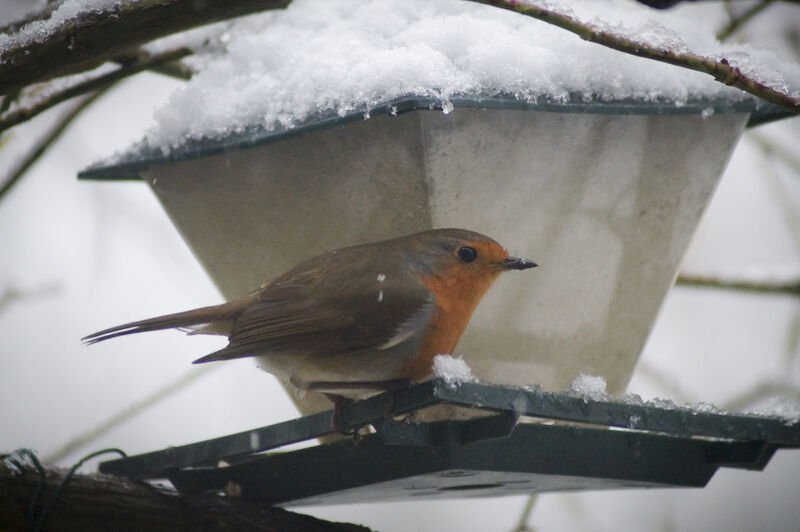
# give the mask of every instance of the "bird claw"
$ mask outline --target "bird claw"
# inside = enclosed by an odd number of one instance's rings
[[[345,405],[353,402],[353,400],[336,394],[325,393],[324,395],[333,402],[334,407],[331,419],[331,431],[335,434],[347,437],[351,437],[357,442],[360,438],[359,428],[345,429],[342,422],[342,410]]]

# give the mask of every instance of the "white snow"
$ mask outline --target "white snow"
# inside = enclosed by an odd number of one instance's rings
[[[641,405],[645,403],[642,398],[639,394],[631,393],[625,393],[622,397],[622,403],[630,405]]]
[[[662,398],[655,398],[650,400],[645,403],[646,405],[663,409],[668,410],[674,410],[680,407],[674,402],[670,399]]]
[[[800,423],[800,400],[782,396],[771,396],[765,400],[763,404],[751,411],[745,412],[747,414],[769,417],[777,417],[783,419],[787,425],[792,425]]]
[[[572,94],[583,98],[655,100],[668,99],[680,106],[692,97],[743,99],[746,93],[720,84],[707,75],[628,55],[585,41],[567,31],[523,15],[470,2],[451,0],[296,0],[286,9],[235,20],[217,46],[208,47],[194,63],[204,69],[156,113],[157,126],[148,133],[149,146],[167,151],[189,137],[219,137],[251,127],[291,128],[318,112],[342,116],[358,111],[368,118],[372,109],[401,96],[414,95],[434,99],[446,113],[453,109],[452,97],[469,94],[508,94],[529,103],[545,97],[563,102]],[[569,3],[569,8],[552,1],[547,6],[570,14],[599,28],[664,48],[725,58],[773,86],[786,89],[790,84],[779,71],[800,86],[800,67],[782,63],[772,54],[741,46],[735,50],[715,42],[713,22],[662,11],[655,11],[626,0],[602,2],[583,0]]]
[[[691,404],[684,406],[696,413],[721,414],[726,413],[713,404],[706,402],[698,402],[700,403]]]
[[[435,355],[433,362],[433,372],[435,377],[443,379],[448,385],[456,385],[465,382],[474,382],[478,379],[473,375],[471,370],[462,357],[455,357],[445,354]]]
[[[3,54],[11,46],[22,46],[38,42],[42,42],[52,35],[57,28],[85,14],[92,13],[102,13],[114,10],[120,5],[135,3],[139,0],[81,0],[65,0],[47,19],[33,22],[26,25],[16,34],[0,34],[0,63],[5,61]]]
[[[610,395],[607,391],[607,384],[605,380],[602,376],[595,376],[583,374],[579,374],[573,381],[570,386],[569,391],[571,394],[578,395],[584,398],[599,401],[612,399]]]

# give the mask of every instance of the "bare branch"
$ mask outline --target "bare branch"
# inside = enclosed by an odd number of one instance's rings
[[[125,50],[164,36],[210,23],[266,10],[286,7],[291,0],[184,0],[140,0],[139,2],[125,3],[112,7],[110,12],[86,13],[59,26],[42,42],[21,39],[8,45],[0,57],[0,94],[6,94],[14,90],[34,83],[77,72],[92,69],[113,58]]]
[[[185,81],[189,80],[196,73],[195,70],[184,62],[179,60],[175,60],[166,62],[153,64],[147,69],[153,72]],[[138,48],[128,52],[124,52],[114,57],[113,62],[123,66],[127,66],[154,56],[142,48]]]
[[[517,524],[512,530],[512,532],[532,532],[535,530],[527,525],[528,522],[533,511],[537,497],[536,493],[529,495],[525,505],[524,506]]]
[[[752,131],[748,131],[747,136],[757,144],[764,154],[774,156],[792,169],[800,177],[800,157],[795,150],[790,150],[774,142],[772,142],[762,135]]]
[[[702,287],[753,292],[760,293],[767,293],[800,296],[800,279],[788,282],[759,281],[743,280],[726,280],[708,276],[703,276],[686,274],[682,274],[676,279],[676,284],[687,286]]]
[[[54,282],[50,282],[39,286],[25,289],[14,286],[7,286],[0,294],[0,314],[14,303],[23,300],[52,295],[58,292],[61,288],[60,284]]]
[[[636,367],[636,372],[655,383],[660,390],[667,396],[681,402],[695,402],[696,400],[693,394],[684,388],[677,376],[670,374],[662,369],[651,364],[648,358],[640,359]]]
[[[2,97],[2,101],[0,104],[0,114],[5,113],[10,107],[12,103],[18,99],[21,92],[20,90],[16,90]]]
[[[214,369],[211,365],[192,370],[145,397],[134,402],[118,413],[84,433],[72,439],[44,458],[49,462],[58,462],[79,449],[93,442],[100,437],[166,398],[183,389],[187,386]]]
[[[800,57],[800,28],[794,27],[795,28],[788,29],[785,33],[785,38],[788,43],[796,56]]]
[[[795,113],[800,113],[800,99],[772,88],[746,75],[738,67],[731,65],[726,58],[716,60],[689,52],[680,52],[659,48],[646,43],[632,40],[579,21],[574,18],[552,10],[511,0],[469,0],[476,2],[512,11],[538,19],[576,34],[583,39],[629,54],[658,61],[709,74],[721,83],[738,88],[760,98],[788,109]]]
[[[725,408],[734,411],[740,411],[746,408],[749,408],[759,401],[775,396],[780,396],[790,398],[796,401],[800,401],[800,389],[790,383],[762,381],[731,399],[725,402]]]
[[[29,106],[18,109],[0,118],[0,132],[25,121],[50,108],[68,99],[109,85],[124,78],[159,65],[179,59],[193,53],[187,48],[177,48],[160,54],[149,56],[131,64],[122,66],[112,72],[79,82],[67,88],[52,94]]]
[[[70,123],[88,106],[97,99],[104,90],[100,90],[85,97],[66,113],[53,128],[53,129],[35,143],[28,154],[9,175],[7,179],[0,185],[0,201],[4,197],[26,172],[41,156],[60,136]]]
[[[739,28],[772,4],[776,0],[763,0],[762,2],[751,7],[745,11],[740,15],[733,17],[725,27],[717,35],[717,39],[720,41],[724,41],[737,31]]]

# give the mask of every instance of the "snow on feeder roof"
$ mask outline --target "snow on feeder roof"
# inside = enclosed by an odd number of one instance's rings
[[[448,112],[462,95],[509,96],[526,104],[625,101],[657,103],[679,107],[699,101],[738,102],[754,100],[745,93],[717,82],[708,75],[628,55],[583,40],[571,33],[529,17],[475,3],[450,0],[295,0],[285,9],[239,19],[219,38],[224,45],[210,48],[195,59],[203,70],[174,94],[156,114],[157,125],[146,135],[149,147],[167,151],[182,144],[186,138],[221,138],[248,128],[289,129],[322,114],[366,116],[391,101],[410,95],[421,97]],[[563,5],[547,1],[548,6],[608,31],[675,51],[689,50],[716,58],[723,54],[729,61],[769,86],[786,91],[790,85],[800,87],[800,66],[780,62],[774,53],[739,45],[730,48],[715,41],[713,21],[661,12],[627,1],[602,2],[578,1]]]

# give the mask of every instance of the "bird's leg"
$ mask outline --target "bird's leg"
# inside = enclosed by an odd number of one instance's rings
[[[331,419],[331,428],[334,433],[345,436],[351,436],[355,437],[358,433],[358,429],[345,430],[342,426],[342,408],[345,405],[354,401],[341,395],[323,392],[323,395],[331,401],[334,405],[332,418]]]
[[[332,429],[335,433],[347,436],[357,436],[358,430],[345,431],[342,425],[341,417],[343,406],[353,401],[337,393],[331,393],[332,389],[336,391],[361,390],[392,391],[401,389],[410,385],[410,381],[406,379],[393,379],[384,381],[344,381],[312,382],[307,385],[305,389],[319,391],[329,399],[334,405],[332,421]],[[386,420],[391,420],[394,406],[394,397],[392,396],[386,407],[384,416]]]

